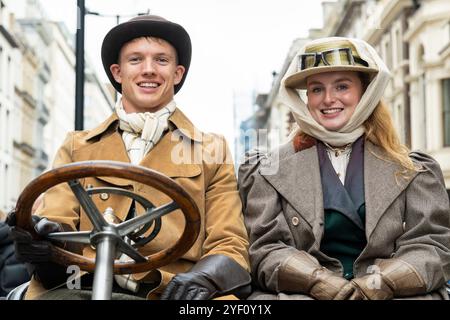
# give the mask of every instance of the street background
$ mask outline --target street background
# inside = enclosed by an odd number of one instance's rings
[[[364,39],[373,45],[391,70],[393,76],[383,97],[389,106],[402,142],[411,148],[428,152],[440,163],[448,191],[450,188],[450,0],[337,0],[333,1],[281,0],[276,2],[268,0],[176,0],[152,1],[86,0],[85,31],[85,61],[84,128],[89,129],[101,123],[112,111],[116,99],[102,67],[100,49],[103,38],[111,28],[137,14],[147,13],[159,15],[183,25],[191,36],[193,47],[192,63],[184,87],[175,98],[179,107],[188,115],[199,129],[224,135],[230,146],[237,168],[244,152],[258,143],[254,140],[248,143],[247,132],[258,132],[262,138],[258,142],[269,150],[286,141],[293,123],[289,110],[277,97],[280,81],[297,50],[310,39],[328,36],[346,36]],[[13,208],[21,191],[34,178],[50,167],[57,149],[68,132],[75,129],[75,36],[77,25],[77,0],[0,0],[0,210],[6,212]]]

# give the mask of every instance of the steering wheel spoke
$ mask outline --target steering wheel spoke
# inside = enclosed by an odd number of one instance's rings
[[[120,236],[125,236],[137,229],[141,226],[161,217],[179,208],[178,203],[172,202],[159,207],[151,209],[147,209],[147,212],[144,214],[123,222],[117,226],[118,231]]]
[[[120,251],[125,254],[132,259],[137,262],[147,262],[147,258],[141,254],[133,247],[129,244],[122,240],[123,241],[118,241],[117,246],[119,251]]]
[[[69,180],[68,183],[72,191],[75,195],[79,202],[81,206],[84,210],[91,221],[94,227],[97,231],[101,231],[103,227],[108,226],[108,222],[104,219],[102,214],[101,214],[89,195],[86,191],[81,185],[78,180]]]
[[[46,237],[51,240],[55,240],[59,241],[70,242],[85,244],[90,244],[91,231],[75,231],[73,232],[57,232],[48,234]]]

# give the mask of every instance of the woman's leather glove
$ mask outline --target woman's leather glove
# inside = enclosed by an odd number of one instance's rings
[[[356,278],[350,281],[350,283],[343,287],[336,297],[335,300],[387,300],[395,297],[412,296],[426,293],[426,284],[418,272],[408,263],[399,259],[393,258],[391,259],[381,260],[376,265],[379,271],[377,273],[364,276],[360,278]]]
[[[334,298],[343,287],[350,282],[344,278],[321,266],[317,260],[312,256],[304,251],[298,251],[283,262],[278,271],[278,291],[283,292],[302,293],[307,294],[318,300],[330,300]]]
[[[197,262],[189,272],[177,274],[169,283],[161,296],[161,300],[204,300],[228,294],[233,294],[242,299],[246,298],[251,292],[251,278],[249,273],[234,260],[222,254],[209,255]]]

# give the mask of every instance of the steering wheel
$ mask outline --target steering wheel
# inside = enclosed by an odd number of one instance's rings
[[[52,246],[54,262],[64,265],[77,265],[84,271],[99,273],[129,274],[147,271],[166,265],[182,256],[195,243],[200,231],[200,214],[197,206],[189,194],[178,184],[170,178],[156,171],[143,167],[115,161],[85,161],[68,164],[46,172],[28,184],[19,197],[16,208],[17,225],[38,237],[32,226],[31,211],[34,202],[40,194],[60,183],[68,183],[93,225],[93,230],[89,231],[60,232],[49,234],[47,238],[62,241],[89,244],[96,248],[96,255],[95,260],[63,249],[57,246]],[[103,192],[120,194],[132,198],[141,204],[146,209],[146,213],[117,224],[113,224],[106,221],[103,215],[95,205],[89,195]],[[154,188],[170,197],[174,201],[156,208],[146,199],[133,192],[117,188],[98,188],[85,190],[81,185],[78,179],[88,177],[115,177],[138,182]],[[185,219],[185,228],[177,242],[170,247],[148,256],[143,256],[136,248],[147,243],[155,237],[161,228],[161,217],[177,209],[181,209]],[[125,254],[135,261],[123,261],[115,260],[117,254],[116,250]],[[153,232],[148,237],[139,237],[147,231],[154,224]]]

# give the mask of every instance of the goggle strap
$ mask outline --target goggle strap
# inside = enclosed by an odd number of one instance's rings
[[[323,61],[325,65],[326,63],[324,58],[323,60],[323,57],[321,53],[316,53],[315,56],[315,61],[313,67],[317,67],[320,63],[322,61]]]
[[[370,66],[369,65],[366,61],[358,57],[354,56],[353,57],[354,61],[366,67]]]

